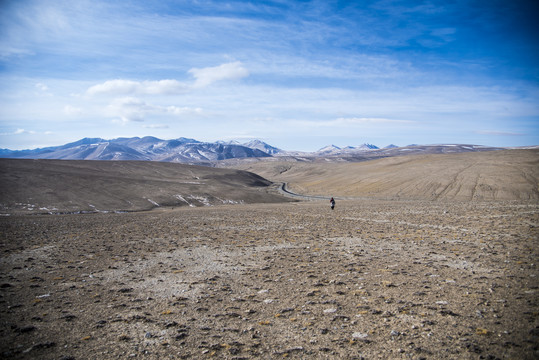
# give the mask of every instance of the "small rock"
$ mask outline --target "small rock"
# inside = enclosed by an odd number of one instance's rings
[[[76,318],[77,318],[76,316],[71,314],[68,314],[60,318],[63,319],[68,322],[69,322],[75,319]]]
[[[36,327],[32,325],[28,325],[30,326],[25,326],[21,328],[20,327],[17,331],[22,334],[23,333],[28,333],[33,331],[36,330]]]
[[[168,328],[178,326],[178,323],[175,321],[169,321],[171,322],[166,322],[165,324],[165,328]]]
[[[363,340],[368,338],[368,334],[359,332],[354,332],[352,335],[352,336],[354,339]]]

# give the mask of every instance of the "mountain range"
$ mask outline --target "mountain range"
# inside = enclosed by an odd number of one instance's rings
[[[182,137],[170,140],[163,140],[155,137],[147,136],[146,137],[118,138],[110,140],[99,138],[85,138],[65,145],[27,150],[18,150],[0,149],[0,158],[92,160],[127,160],[154,161],[197,164],[205,164],[223,160],[227,160],[251,158],[290,157],[302,160],[314,161],[318,158],[324,157],[339,160],[356,161],[376,157],[383,157],[419,153],[438,153],[495,150],[500,149],[474,145],[411,145],[404,147],[389,145],[382,149],[372,144],[366,144],[341,148],[334,145],[326,146],[315,152],[295,152],[282,150],[259,140],[254,140],[244,143],[234,141],[228,142],[221,141],[210,143]]]
[[[18,151],[8,150],[0,150],[0,157],[13,158],[54,159],[87,160],[130,160],[153,161],[185,163],[201,163],[235,158],[256,157],[270,157],[270,154],[257,148],[264,145],[253,142],[252,147],[239,144],[217,142],[213,143],[207,143],[187,138],[181,138],[170,140],[164,140],[148,136],[146,137],[120,138],[109,140],[98,138],[85,138],[78,141],[60,146]]]

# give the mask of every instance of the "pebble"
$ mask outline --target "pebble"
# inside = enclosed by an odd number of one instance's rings
[[[368,338],[368,334],[359,332],[354,332],[352,335],[353,338],[356,339],[366,339]]]

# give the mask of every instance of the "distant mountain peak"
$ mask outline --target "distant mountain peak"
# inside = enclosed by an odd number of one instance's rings
[[[282,152],[282,150],[278,148],[272,146],[258,139],[254,139],[242,145],[252,149],[257,149],[271,155],[274,155]]]
[[[356,149],[374,150],[376,150],[380,148],[375,145],[367,143],[364,143],[364,144],[357,146]]]
[[[333,150],[341,150],[341,148],[335,145],[331,144],[332,145],[328,145],[318,150],[318,152]]]
[[[235,140],[225,141],[220,140],[215,142],[216,144],[229,145],[241,145],[241,143]]]

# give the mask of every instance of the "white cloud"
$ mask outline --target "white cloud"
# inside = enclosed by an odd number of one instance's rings
[[[69,116],[74,116],[79,115],[82,113],[82,109],[80,108],[69,105],[65,105],[67,106],[64,106],[64,113]]]
[[[231,62],[214,67],[200,68],[193,68],[187,72],[194,76],[195,80],[192,84],[183,83],[177,80],[169,79],[150,81],[137,81],[121,79],[109,80],[103,83],[92,86],[86,90],[86,94],[90,96],[103,95],[173,95],[186,93],[193,89],[206,87],[218,81],[238,79],[249,75],[248,70],[244,68],[241,62]]]
[[[355,124],[378,123],[412,123],[415,121],[403,120],[394,119],[380,118],[362,118],[352,117],[350,118],[339,118],[335,120],[334,121],[335,124],[340,124],[344,125]]]
[[[196,79],[193,87],[198,88],[206,87],[207,86],[218,81],[227,80],[239,79],[245,77],[249,75],[249,71],[245,68],[243,66],[241,62],[237,61],[237,62],[228,63],[224,64],[214,67],[209,67],[200,69],[196,68],[193,68],[189,71]]]
[[[202,113],[202,109],[200,108],[180,107],[173,106],[169,106],[165,108],[160,108],[170,114],[176,115],[191,114],[200,114]]]
[[[113,116],[118,116],[123,124],[133,121],[144,121],[145,114],[152,111],[153,107],[142,100],[137,98],[131,97],[125,97],[123,98],[114,99],[107,108],[107,113]]]
[[[147,125],[143,125],[143,128],[154,129],[168,129],[169,127],[168,125],[164,124],[151,124]]]
[[[478,134],[485,135],[504,136],[523,136],[526,134],[515,132],[498,131],[490,130],[481,130],[476,132]]]
[[[42,83],[39,83],[35,84],[35,87],[40,90],[45,92],[49,90],[48,86]]]
[[[4,133],[0,133],[0,135],[5,136],[19,135],[28,134],[33,134],[37,133],[35,131],[27,130],[19,128],[19,129],[16,130],[12,132]]]
[[[190,114],[202,114],[203,110],[200,108],[182,107],[172,106],[161,106],[149,104],[143,100],[133,97],[116,98],[109,104],[106,110],[108,115],[119,118],[115,121],[124,124],[131,122],[140,122],[144,121],[147,115],[151,115],[168,114],[176,116]]]
[[[143,81],[141,82],[137,81],[117,79],[118,80],[110,80],[100,84],[92,86],[87,90],[87,94],[91,96],[106,94],[120,95],[133,94],[149,94],[153,95],[166,94],[177,94],[186,92],[187,86],[176,80],[164,79],[166,80],[148,81]]]
[[[414,123],[414,121],[382,118],[356,118],[358,117],[342,118],[343,117],[335,119],[326,121],[298,120],[293,122],[301,126],[318,127],[338,127],[359,125],[368,124],[399,124]]]
[[[34,85],[36,90],[35,95],[41,97],[50,97],[54,95],[50,92],[50,91],[49,87],[43,83],[39,82]]]

